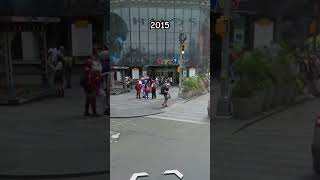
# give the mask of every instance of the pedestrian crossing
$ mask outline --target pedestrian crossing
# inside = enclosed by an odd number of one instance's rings
[[[187,102],[184,100],[180,100],[175,103],[167,108],[164,109],[165,112],[157,115],[147,116],[151,118],[162,119],[167,120],[184,122],[198,124],[209,124],[209,119],[207,109],[208,105],[208,101],[210,98],[210,94],[208,93],[206,94],[201,96]]]

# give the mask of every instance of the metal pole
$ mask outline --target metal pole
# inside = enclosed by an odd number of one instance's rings
[[[218,100],[217,111],[216,117],[221,118],[230,118],[232,117],[231,110],[230,93],[229,80],[229,72],[228,74],[229,66],[229,49],[230,29],[231,9],[231,0],[225,0],[224,3],[224,15],[227,19],[228,20],[226,24],[226,30],[223,41],[222,52],[222,57],[221,78],[222,76],[221,85],[221,94]]]
[[[315,18],[314,16],[315,24],[315,31],[313,37],[313,51],[315,55],[317,52],[317,39],[319,28],[319,1],[316,1],[315,8]]]
[[[186,39],[182,36],[185,35],[183,30],[183,26],[182,24],[181,32],[179,37],[180,45],[180,56],[179,69],[180,67],[179,76],[179,92],[178,97],[181,98],[183,97],[182,90],[183,92],[183,82],[182,84],[184,69],[184,63],[183,54],[181,50],[181,48],[183,44]]]
[[[182,98],[182,86],[183,72],[183,61],[182,56],[183,58],[182,53],[180,49],[180,55],[179,70],[179,92],[178,97],[181,98]],[[182,44],[183,43],[180,43],[180,48]]]

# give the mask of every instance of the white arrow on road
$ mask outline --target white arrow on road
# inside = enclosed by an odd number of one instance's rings
[[[183,178],[183,174],[181,173],[177,170],[166,170],[164,173],[164,175],[172,175],[172,174],[177,176],[180,180]]]
[[[145,172],[141,172],[143,173],[137,173],[133,174],[131,178],[129,179],[132,180],[136,180],[140,177],[147,177],[150,175]]]

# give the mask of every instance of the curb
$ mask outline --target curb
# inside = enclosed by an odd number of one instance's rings
[[[195,99],[208,93],[207,91],[207,93],[203,93],[203,94],[192,97],[186,100],[184,100],[186,101],[182,103],[184,104],[188,102]]]
[[[156,115],[164,113],[164,111],[160,112],[159,112],[147,114],[132,116],[110,116],[110,118],[123,119],[128,118],[126,119],[133,118],[137,118],[149,116]]]
[[[247,122],[245,122],[237,129],[230,134],[234,135],[251,126],[265,119],[281,112],[283,112],[288,109],[292,107],[294,107],[300,104],[302,104],[310,100],[316,99],[306,96],[301,99],[296,101],[289,105],[284,105],[279,107],[272,110],[266,111],[268,112],[263,112],[262,115],[253,118]]]
[[[46,174],[38,175],[34,174],[26,175],[18,175],[4,174],[0,174],[0,178],[15,179],[50,179],[54,178],[59,179],[69,178],[86,177],[94,176],[99,175],[107,175],[110,173],[107,169],[107,171],[101,171],[83,172],[78,173],[62,174]]]
[[[112,95],[118,95],[126,93],[130,93],[130,89],[128,90],[123,90],[119,92],[114,92],[110,94]]]
[[[0,105],[7,105],[12,106],[21,105],[34,102],[39,101],[46,98],[53,97],[55,96],[55,92],[51,90],[46,91],[46,90],[31,94],[29,96],[25,97],[19,97],[15,99],[13,99],[1,100]]]

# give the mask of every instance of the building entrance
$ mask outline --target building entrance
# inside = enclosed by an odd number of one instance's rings
[[[149,66],[149,68],[148,72],[149,76],[153,78],[154,80],[156,77],[160,78],[164,77],[165,78],[170,78],[170,76],[173,80],[173,85],[175,85],[179,84],[179,73],[177,71],[177,67],[179,66]]]

